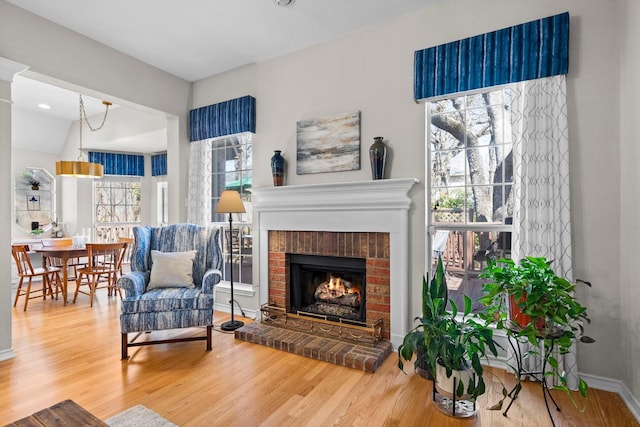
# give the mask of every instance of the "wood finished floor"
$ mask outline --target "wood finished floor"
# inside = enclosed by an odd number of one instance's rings
[[[179,426],[435,426],[439,427],[468,426],[550,426],[539,384],[528,382],[506,418],[499,412],[486,409],[500,397],[500,387],[493,377],[488,379],[490,391],[479,399],[479,414],[472,419],[458,420],[436,411],[430,397],[431,383],[413,374],[405,375],[397,369],[395,353],[373,375],[234,339],[233,334],[214,332],[212,352],[205,352],[204,341],[130,349],[131,360],[120,362],[119,300],[100,290],[93,308],[89,308],[88,297],[80,295],[77,303],[64,307],[60,301],[31,300],[27,313],[18,308],[13,311],[13,347],[17,357],[0,363],[0,424],[4,425],[63,400],[72,399],[103,420],[137,404],[143,404]],[[592,389],[585,413],[578,412],[563,394],[554,394],[563,411],[554,413],[557,426],[634,426],[638,424],[617,394]],[[513,377],[500,370],[491,370],[508,385],[513,385]],[[215,315],[216,326],[229,317],[223,313]]]

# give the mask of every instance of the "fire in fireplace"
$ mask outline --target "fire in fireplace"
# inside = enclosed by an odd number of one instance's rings
[[[329,320],[336,320],[364,322],[366,318],[365,292],[366,288],[366,260],[362,258],[323,256],[296,254],[288,254],[290,269],[290,312],[298,314],[304,314],[324,316]]]

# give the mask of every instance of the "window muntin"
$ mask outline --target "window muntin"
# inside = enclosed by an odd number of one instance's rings
[[[426,104],[427,122],[427,150],[429,169],[427,180],[429,184],[427,226],[431,235],[429,240],[431,258],[430,265],[434,268],[438,255],[442,256],[447,272],[449,295],[460,307],[463,293],[469,295],[474,301],[481,296],[482,283],[477,277],[485,266],[487,257],[509,257],[511,246],[513,169],[509,86],[497,89],[430,101]],[[480,308],[479,303],[474,303],[474,311]]]
[[[97,242],[110,242],[117,241],[119,237],[132,237],[132,227],[140,225],[141,217],[141,182],[137,180],[120,180],[108,178],[94,181],[93,185],[94,201],[94,223]]]

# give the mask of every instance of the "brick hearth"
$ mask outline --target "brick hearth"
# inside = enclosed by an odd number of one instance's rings
[[[332,339],[307,334],[283,328],[270,326],[259,322],[254,322],[246,325],[235,331],[236,339],[254,343],[306,357],[372,373],[382,364],[392,351],[392,346],[390,342],[385,340],[378,342],[375,347],[369,347]]]
[[[281,230],[270,230],[268,234],[268,267],[269,271],[268,300],[270,304],[288,310],[290,309],[289,288],[289,262],[287,254],[298,254],[364,258],[366,262],[366,319],[367,325],[382,319],[381,340],[373,347],[313,334],[265,324],[264,322],[255,322],[236,331],[236,338],[264,345],[307,357],[373,373],[391,352],[393,346],[389,340],[390,304],[390,244],[389,233],[381,232],[345,232]]]

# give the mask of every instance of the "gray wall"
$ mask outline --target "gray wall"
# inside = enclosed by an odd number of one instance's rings
[[[4,284],[0,288],[0,361],[14,356],[11,337],[11,310],[12,306],[11,297],[11,252],[10,245],[11,215],[11,197],[0,197],[0,283]],[[9,101],[11,100],[11,75],[0,75],[0,192],[5,195],[10,194],[11,190],[11,169],[10,165],[11,153],[11,109]]]
[[[620,161],[623,148],[630,169],[634,169],[638,155],[630,142],[621,142],[620,131],[633,133],[632,116],[624,130],[619,126],[620,68],[620,25],[623,18],[637,24],[637,8],[631,0],[608,2],[593,0],[483,0],[447,1],[424,10],[327,43],[194,83],[193,102],[196,107],[248,94],[257,98],[257,133],[254,140],[254,186],[271,186],[269,159],[274,149],[280,149],[289,161],[287,184],[369,180],[371,175],[366,151],[376,135],[384,136],[393,152],[390,178],[413,177],[425,180],[425,121],[424,106],[413,101],[412,88],[413,51],[567,11],[571,14],[570,70],[567,76],[571,151],[572,209],[575,276],[593,281],[595,288],[578,294],[589,308],[593,321],[588,330],[598,343],[579,346],[580,370],[585,373],[624,381],[636,396],[640,396],[640,381],[630,379],[631,362],[640,349],[632,329],[623,334],[627,324],[638,326],[637,314],[621,312],[621,297],[631,305],[639,299],[632,285],[631,262],[620,264],[620,253],[638,245],[638,239],[629,238],[626,247],[620,243]],[[361,110],[361,171],[296,176],[295,171],[295,124],[298,119]],[[413,279],[411,308],[414,317],[420,313],[420,281],[425,267],[425,195],[422,183],[412,194],[410,275]],[[629,228],[639,208],[635,197],[629,200]],[[636,14],[624,14],[620,8],[625,3]],[[629,45],[623,54],[636,55]],[[626,72],[629,81],[638,73]],[[631,258],[640,251],[636,249],[629,254]],[[636,102],[631,93],[627,102]],[[631,276],[622,282],[621,275]]]
[[[640,228],[637,221],[640,216],[640,199],[638,195],[638,183],[640,183],[640,146],[637,141],[637,124],[640,113],[640,103],[638,97],[640,90],[640,57],[637,50],[640,45],[640,27],[638,23],[640,15],[640,4],[635,0],[623,0],[621,4],[620,22],[621,36],[619,40],[621,53],[620,72],[619,110],[620,144],[620,175],[615,177],[619,179],[620,209],[620,259],[618,264],[598,264],[606,277],[614,270],[620,268],[620,319],[618,327],[620,344],[615,351],[621,355],[621,377],[627,386],[631,388],[636,399],[640,399],[640,372],[635,365],[640,358],[640,311],[637,306],[640,302],[640,293],[638,289],[638,272],[635,267],[640,256]],[[601,286],[609,286],[614,276],[610,276],[611,280],[604,282]],[[602,145],[609,146],[609,139],[602,141]],[[619,124],[612,121],[610,126],[614,127]],[[607,217],[602,218],[607,221]]]

